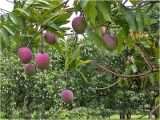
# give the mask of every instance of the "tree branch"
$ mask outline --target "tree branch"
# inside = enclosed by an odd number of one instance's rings
[[[27,48],[31,42],[34,38],[45,30],[45,28],[40,28],[40,29],[30,40],[27,45]]]
[[[8,13],[11,12],[2,8],[0,8],[0,9],[2,12],[5,11]]]
[[[149,117],[151,117],[148,119],[151,119],[152,114],[160,107],[160,104],[158,104],[155,108],[154,106],[154,110],[153,108],[149,113]]]
[[[120,78],[119,80],[112,84],[106,87],[100,88],[95,88],[89,87],[89,89],[94,90],[102,90],[109,89],[111,87],[115,85],[120,81],[122,80]]]
[[[153,67],[146,54],[140,47],[137,47],[137,48],[140,52],[140,53],[144,59],[145,61],[148,65],[150,70],[154,69],[153,68]]]
[[[128,1],[129,0],[126,0],[121,4],[125,5]]]
[[[159,1],[155,0],[144,0],[146,1],[143,0],[141,1],[140,1],[134,6],[125,6],[122,2],[122,5],[126,8],[130,10],[135,10],[148,4],[153,3],[158,3],[160,1],[158,0]]]
[[[143,73],[130,75],[127,75],[116,72],[110,69],[98,64],[95,62],[94,62],[98,67],[108,72],[113,74],[114,75],[118,77],[128,78],[137,77],[148,75],[148,74],[160,71],[160,69],[159,68],[150,70]]]
[[[108,72],[113,74],[114,75],[118,77],[127,78],[138,77],[147,75],[151,73],[153,73],[159,71],[160,71],[160,69],[156,68],[158,69],[152,69],[143,73],[142,73],[135,75],[127,75],[123,74],[113,71],[110,69],[98,64],[95,62],[93,63],[95,64],[100,68]],[[113,86],[115,85],[120,81],[122,80],[120,78],[119,80],[112,84],[106,87],[101,88],[97,88],[89,87],[89,89],[94,90],[104,90],[108,89]]]

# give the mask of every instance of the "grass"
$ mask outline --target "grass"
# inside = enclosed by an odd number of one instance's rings
[[[110,120],[119,120],[119,115],[117,114],[113,114],[115,115],[111,115]],[[140,114],[138,115],[131,115],[131,120],[136,120],[140,117],[144,115]],[[140,119],[141,120],[148,120],[148,115],[145,116]]]
[[[110,116],[110,118],[106,116],[107,117],[102,117],[99,113],[98,115],[96,110],[96,112],[94,111],[92,111],[88,109],[87,110],[86,109],[82,109],[78,110],[73,110],[67,111],[69,110],[63,110],[59,112],[58,111],[54,113],[51,114],[54,114],[49,117],[49,115],[47,119],[49,120],[53,119],[52,120],[76,120],[74,119],[79,120],[119,120],[119,114],[114,114]],[[145,114],[141,114],[141,113],[139,114],[135,114],[131,115],[131,120],[136,120],[140,117],[144,115]],[[0,112],[0,119],[3,120],[5,118],[5,114],[2,112]],[[146,115],[139,120],[146,120],[148,119],[148,115]],[[15,116],[11,117],[13,118],[17,117]],[[89,111],[91,112],[88,112]]]

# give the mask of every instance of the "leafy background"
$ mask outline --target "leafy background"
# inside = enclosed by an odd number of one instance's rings
[[[121,1],[75,1],[73,5],[74,9],[67,7],[63,1],[57,0],[38,0],[36,1],[30,0],[23,2],[19,1],[15,2],[13,11],[2,15],[0,19],[0,32],[1,42],[0,46],[1,52],[1,106],[1,118],[15,119],[20,118],[37,119],[41,118],[50,119],[70,119],[74,118],[81,119],[108,119],[112,114],[126,113],[130,112],[134,114],[142,114],[146,115],[150,106],[159,104],[159,97],[158,93],[159,77],[158,72],[152,73],[144,76],[133,78],[121,78],[98,68],[93,61],[108,67],[117,72],[127,75],[137,74],[145,72],[148,68],[148,67],[140,53],[141,48],[145,52],[154,67],[159,67],[159,42],[158,38],[159,32],[159,3],[149,2],[151,3],[133,10],[131,10],[122,5]],[[17,53],[18,47],[26,46],[32,49],[34,55],[43,48],[51,57],[51,63],[48,69],[44,70],[37,70],[36,75],[29,77],[25,76],[23,72],[24,65],[17,59]],[[83,36],[76,38],[74,33],[71,28],[65,27],[63,25],[68,23],[68,20],[72,14],[73,9],[76,13],[81,10],[87,22],[87,29]],[[103,42],[101,36],[102,36],[101,29],[102,25],[106,27],[109,34],[116,36],[118,43],[117,48],[113,51],[108,51]],[[41,39],[41,25],[46,31],[50,31],[58,36],[58,42],[52,46],[45,43],[42,47]],[[66,104],[62,102],[59,95],[62,90],[67,88],[71,89],[75,96],[75,101],[71,104]],[[71,35],[66,34],[66,30],[70,31]],[[136,5],[139,1],[132,1]],[[135,60],[129,60],[130,56]],[[96,88],[103,88],[97,91]],[[119,84],[112,86],[116,82]],[[112,87],[104,88],[111,85]],[[158,114],[156,111],[154,115]]]

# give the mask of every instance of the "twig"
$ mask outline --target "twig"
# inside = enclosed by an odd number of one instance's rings
[[[122,4],[124,4],[125,5],[128,1],[129,0],[125,0]]]
[[[73,6],[72,8],[67,8],[63,10],[66,12],[74,12],[75,10]]]
[[[141,0],[143,1],[139,1],[135,6],[125,6],[122,2],[122,5],[126,8],[130,10],[135,10],[148,4],[153,3],[158,3],[160,1],[158,0],[159,1],[155,0],[150,1],[152,0],[150,0],[146,1],[148,0],[145,1]]]
[[[148,65],[150,70],[154,69],[153,68],[153,67],[146,54],[140,47],[137,47],[137,48],[140,52],[145,61]]]
[[[73,33],[68,33],[64,34],[64,36],[72,35],[76,35]]]
[[[30,40],[27,45],[27,48],[31,42],[34,38],[45,30],[45,28],[40,28],[40,29]]]
[[[5,10],[7,9],[0,8],[0,9],[2,12],[5,11],[9,13],[11,11]]]
[[[136,119],[140,119],[144,117],[145,116],[147,115],[143,115],[138,118]]]
[[[159,67],[158,69],[156,69],[150,70],[143,73],[138,74],[128,75],[123,74],[113,71],[110,69],[100,65],[95,62],[94,62],[98,67],[110,73],[111,73],[116,76],[126,78],[138,77],[148,75],[148,74],[160,71]]]
[[[102,90],[109,89],[111,87],[115,85],[120,81],[122,80],[120,78],[119,80],[112,84],[106,87],[100,88],[95,88],[89,87],[89,89],[94,90]]]
[[[66,4],[70,1],[68,0],[65,1],[61,3],[61,4],[57,6],[53,9],[51,10],[53,11],[60,7],[64,5],[66,6]]]
[[[8,2],[13,4],[15,3],[9,0],[5,0]]]
[[[103,24],[104,26],[107,22],[109,26],[111,23],[110,21],[106,21],[102,23],[92,27],[87,28],[90,29],[88,30],[92,29],[103,26]]]
[[[13,2],[9,0],[6,0],[6,1],[11,3],[14,4],[17,2],[16,0]],[[30,4],[25,3],[25,1],[21,1],[24,2],[25,5],[32,6],[33,4],[34,3]],[[20,1],[19,0],[19,2],[20,2]]]

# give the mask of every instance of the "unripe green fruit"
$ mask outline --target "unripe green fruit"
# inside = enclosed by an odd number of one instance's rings
[[[103,40],[108,50],[112,51],[116,48],[117,44],[117,41],[115,37],[110,35],[106,33],[105,33],[102,38],[103,38]]]
[[[50,32],[46,32],[44,36],[46,42],[51,45],[55,44],[57,42],[57,38],[56,35]]]
[[[84,18],[85,17],[78,16],[80,17],[75,17],[72,22],[72,27],[74,31],[78,34],[83,34],[84,33],[87,26],[86,22]]]

